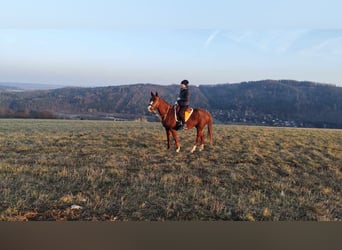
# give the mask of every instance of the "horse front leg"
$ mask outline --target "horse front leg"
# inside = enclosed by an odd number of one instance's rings
[[[177,149],[176,150],[177,153],[180,152],[181,145],[180,144],[178,140],[177,132],[175,130],[171,130],[172,135],[174,139]]]
[[[167,148],[170,149],[170,130],[168,129],[166,129],[167,143]]]

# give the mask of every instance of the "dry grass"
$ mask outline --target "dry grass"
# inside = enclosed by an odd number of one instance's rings
[[[329,221],[342,220],[341,176],[342,166],[342,130],[300,129],[214,125],[214,144],[206,147],[203,152],[189,153],[195,137],[195,131],[180,132],[179,136],[183,147],[179,154],[166,149],[165,133],[160,123],[111,122],[97,121],[21,120],[0,120],[0,220],[144,220],[148,221],[181,220],[203,220],[294,221]]]

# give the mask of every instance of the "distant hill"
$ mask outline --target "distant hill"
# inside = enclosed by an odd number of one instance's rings
[[[281,126],[342,128],[342,88],[331,85],[308,82],[301,82],[289,80],[263,80],[265,81],[247,82],[235,84],[224,84],[191,86],[191,105],[209,110],[213,115],[216,123],[234,123]],[[179,90],[179,85],[171,85],[167,86],[146,84],[129,85],[89,88],[63,88],[51,90],[16,92],[0,92],[0,117],[37,117],[50,118],[54,117],[96,119],[111,119],[115,117],[119,119],[133,119],[142,118],[150,120],[156,120],[154,116],[147,112],[147,107],[151,91],[158,91],[159,95],[171,104],[175,103]]]
[[[16,91],[35,90],[39,90],[54,89],[61,88],[64,86],[60,85],[43,84],[31,83],[23,83],[5,82],[0,82],[0,91],[3,91],[8,90],[6,91],[12,90]]]
[[[5,92],[14,91],[18,91],[21,89],[11,86],[3,85],[2,86],[0,82],[0,92]]]
[[[320,127],[337,127],[342,128],[342,88],[332,85],[307,82],[300,82],[288,80],[282,80],[278,81],[272,80],[266,80],[255,82],[245,82],[238,84],[230,84],[207,86],[200,86],[201,91],[209,101],[209,107],[214,112],[217,119],[226,122],[237,122],[283,126]]]

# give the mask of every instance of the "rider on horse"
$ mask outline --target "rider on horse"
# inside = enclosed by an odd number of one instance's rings
[[[188,84],[189,84],[188,80],[183,80],[181,83],[181,87],[178,98],[177,99],[177,103],[179,107],[179,110],[177,114],[178,118],[177,125],[179,128],[183,126],[183,129],[186,129],[185,118],[185,112],[189,105],[189,91]]]

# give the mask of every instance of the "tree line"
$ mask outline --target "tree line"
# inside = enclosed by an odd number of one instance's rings
[[[342,88],[332,85],[309,82],[303,82],[288,80],[263,80],[265,81],[246,82],[231,84],[218,84],[194,86],[190,85],[190,97],[191,107],[208,109],[213,115],[216,122],[223,123],[240,123],[277,126],[322,127],[342,128]],[[170,104],[174,103],[178,95],[179,89],[178,85],[133,84],[129,85],[89,88],[63,88],[52,90],[20,92],[0,92],[0,117],[41,118],[62,118],[71,114],[82,114],[88,117],[118,116],[122,118],[133,119],[143,117],[151,121],[155,117],[148,113],[146,108],[149,102],[150,91],[156,91]]]

